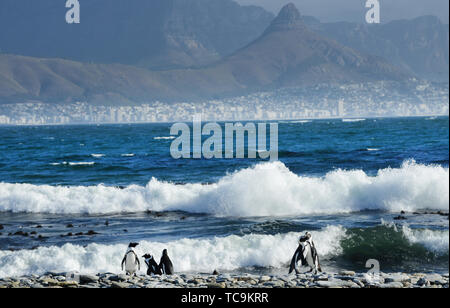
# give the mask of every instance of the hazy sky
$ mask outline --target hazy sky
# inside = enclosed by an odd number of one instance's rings
[[[282,6],[290,2],[295,3],[297,7],[303,15],[308,15],[316,17],[323,21],[348,21],[359,22],[364,21],[366,10],[365,6],[366,0],[234,0],[242,4],[253,4],[261,6],[275,13],[277,13]],[[436,15],[445,23],[449,23],[449,0],[379,0],[381,8],[381,22],[388,22],[395,19],[408,19],[424,15]]]

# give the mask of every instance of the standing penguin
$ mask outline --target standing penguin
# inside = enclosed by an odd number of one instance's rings
[[[144,254],[146,255],[142,256],[145,260],[145,262],[148,268],[147,273],[147,275],[152,275],[152,274],[156,275],[160,275],[162,274],[161,270],[158,265],[154,259],[152,255],[148,254]]]
[[[299,246],[296,251],[292,259],[290,266],[289,274],[295,270],[296,274],[300,273],[298,267],[298,263],[300,263],[300,266],[305,266],[307,265],[311,267],[311,272],[317,273],[318,271],[322,272],[317,251],[314,242],[313,242],[311,233],[307,232],[304,236],[300,237]]]
[[[164,249],[163,254],[160,261],[159,267],[163,275],[164,274],[169,275],[173,275],[174,273],[173,265],[168,255],[167,249]]]
[[[135,275],[138,270],[140,270],[140,262],[138,257],[134,250],[135,247],[139,245],[138,243],[130,243],[121,264],[122,270],[124,270],[124,266],[125,264],[125,268],[126,274],[131,276]]]

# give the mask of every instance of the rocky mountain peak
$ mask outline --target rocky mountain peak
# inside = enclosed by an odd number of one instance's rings
[[[269,29],[273,31],[274,30],[286,30],[299,28],[304,27],[304,25],[301,14],[297,8],[293,3],[289,3],[282,8],[278,15],[273,21]]]

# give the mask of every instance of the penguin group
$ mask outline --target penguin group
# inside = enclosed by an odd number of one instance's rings
[[[300,237],[299,241],[299,245],[292,258],[290,265],[289,274],[291,274],[295,269],[295,273],[298,274],[300,273],[299,266],[310,266],[310,272],[314,272],[316,274],[322,271],[316,247],[312,239],[312,234],[306,231],[306,234]]]
[[[174,275],[174,269],[173,264],[168,255],[167,249],[164,249],[159,264],[157,263],[152,255],[148,253],[142,256],[144,259],[147,266],[147,275]],[[125,270],[126,274],[130,276],[136,275],[136,272],[140,270],[140,263],[139,258],[137,254],[134,249],[140,244],[137,243],[130,243],[121,264],[123,270]]]
[[[295,271],[296,275],[300,273],[299,267],[306,266],[310,266],[310,272],[314,272],[316,274],[322,271],[316,247],[312,239],[312,233],[307,232],[299,238],[299,245],[293,256],[290,264],[289,273],[290,274]],[[169,257],[167,249],[164,249],[159,264],[156,261],[152,255],[148,253],[142,256],[144,259],[147,266],[147,275],[174,275],[174,269],[173,264]],[[126,274],[131,276],[136,275],[136,272],[140,270],[140,263],[139,258],[134,249],[140,244],[136,243],[130,243],[122,261],[122,270],[125,270]]]

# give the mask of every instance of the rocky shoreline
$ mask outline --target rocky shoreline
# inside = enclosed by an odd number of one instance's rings
[[[141,276],[133,277],[108,273],[93,275],[80,275],[76,276],[66,273],[49,273],[40,276],[34,275],[23,277],[0,279],[0,288],[132,288],[449,288],[449,275],[415,273],[417,274],[392,273],[388,274],[382,273],[377,277],[370,278],[365,274],[360,274],[350,271],[343,271],[337,274],[321,273],[317,275],[309,274],[264,276],[245,274],[225,274],[219,275],[197,274],[183,274],[168,276]]]

